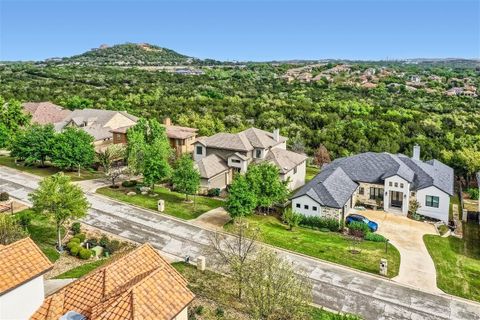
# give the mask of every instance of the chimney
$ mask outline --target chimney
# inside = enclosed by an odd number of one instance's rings
[[[279,129],[274,129],[273,132],[273,139],[278,142],[280,141],[280,138]]]
[[[172,125],[171,120],[169,117],[166,117],[164,120],[164,125],[166,126],[170,126]]]
[[[417,144],[415,144],[413,148],[413,154],[412,159],[416,160],[420,160],[420,146]]]

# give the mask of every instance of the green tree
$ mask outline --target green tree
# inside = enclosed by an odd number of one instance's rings
[[[291,208],[286,208],[282,216],[283,220],[288,226],[290,231],[292,231],[294,227],[297,227],[301,221],[302,220],[302,216],[293,211]]]
[[[28,125],[30,121],[31,116],[23,112],[20,102],[15,100],[11,100],[7,103],[0,95],[0,148],[6,147],[11,138],[15,136],[18,131],[23,127]]]
[[[243,175],[237,175],[234,179],[229,189],[229,193],[225,203],[225,208],[232,218],[240,217],[244,217],[252,214],[257,204],[257,200],[255,194],[252,190],[245,176]]]
[[[177,161],[173,172],[172,179],[171,179],[175,189],[185,194],[185,199],[188,200],[188,195],[194,194],[197,192],[200,185],[200,174],[194,166],[194,162],[191,157],[191,155],[182,155]]]
[[[171,153],[169,145],[159,139],[155,141],[150,145],[148,145],[145,154],[143,173],[145,183],[151,186],[152,190],[154,189],[154,185],[170,177],[172,170],[170,165],[168,161]]]
[[[69,177],[60,172],[49,177],[44,178],[39,184],[39,188],[29,195],[30,200],[32,201],[33,209],[36,213],[48,215],[54,219],[57,233],[57,244],[60,251],[62,250],[62,245],[61,232],[62,228],[68,220],[81,218],[86,215],[89,204],[83,192],[80,187],[72,183]]]
[[[6,214],[0,214],[0,245],[7,245],[26,237],[27,235],[20,225],[14,217]]]
[[[26,164],[35,164],[40,163],[41,166],[44,166],[47,159],[52,153],[52,147],[55,137],[55,133],[53,125],[43,125],[34,124],[24,129],[19,131],[14,138],[10,148],[12,156],[18,159],[24,160]]]
[[[286,182],[280,180],[278,167],[268,162],[263,162],[259,164],[250,166],[246,174],[246,179],[250,189],[254,192],[256,200],[256,206],[262,209],[266,208],[268,212],[270,207],[277,203],[284,203],[288,196],[288,190]]]
[[[93,137],[84,131],[73,127],[69,127],[62,132],[56,135],[53,145],[52,152],[52,161],[54,165],[62,169],[69,169],[67,170],[78,169],[79,175],[80,175],[80,169],[91,166],[95,158],[95,152],[93,144]]]

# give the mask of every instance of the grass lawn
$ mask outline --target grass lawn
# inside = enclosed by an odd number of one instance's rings
[[[477,241],[476,246],[470,246],[463,240],[452,236],[445,238],[433,235],[424,235],[424,241],[429,252],[434,262],[437,272],[437,286],[442,290],[450,294],[473,300],[480,302],[480,248]],[[476,230],[478,236],[479,229],[477,225]]]
[[[6,166],[15,169],[29,173],[44,177],[50,176],[61,171],[60,169],[55,167],[49,166],[41,168],[34,166],[25,166],[21,164],[15,164],[14,158],[7,156],[0,156],[0,165]],[[79,177],[77,171],[73,172],[64,172],[67,176],[71,177],[72,181],[88,180],[102,177],[101,173],[93,170],[91,171],[81,169],[81,176]]]
[[[276,217],[270,216],[261,216],[255,215],[248,218],[250,225],[259,227],[261,231],[261,240],[267,244],[297,252],[310,256],[340,264],[371,273],[378,274],[379,267],[378,266],[381,258],[387,258],[389,267],[387,275],[391,278],[398,275],[400,260],[400,256],[398,250],[391,244],[388,245],[388,253],[385,253],[385,243],[368,241],[362,241],[355,248],[360,250],[360,253],[353,254],[349,251],[352,247],[352,241],[346,236],[339,233],[318,231],[306,228],[298,227],[291,231],[287,231],[286,226],[279,221]],[[228,224],[224,226],[227,231],[233,226]]]
[[[27,211],[31,212],[33,217],[30,225],[28,228],[28,232],[32,240],[37,244],[44,254],[48,257],[50,261],[54,262],[59,259],[60,255],[55,248],[56,242],[57,237],[55,227],[51,220],[45,215],[35,214],[31,209],[27,209],[21,212]],[[63,234],[65,231],[63,229]]]
[[[64,279],[75,278],[79,278],[85,275],[95,269],[103,265],[109,261],[108,257],[103,259],[97,260],[93,262],[90,262],[69,270],[55,277],[55,279]]]
[[[135,189],[130,188],[120,189],[114,189],[107,187],[97,189],[97,193],[125,202],[149,209],[157,211],[157,203],[159,199],[165,200],[165,214],[171,215],[186,220],[193,219],[208,211],[223,205],[223,201],[212,198],[200,196],[196,196],[195,204],[185,202],[185,195],[180,193],[174,192],[162,187],[156,187],[155,190],[156,195],[154,196],[138,194],[133,196],[126,195],[127,192]]]
[[[191,308],[193,312],[198,309],[200,305],[203,306],[201,319],[219,319],[215,315],[215,308],[225,310],[225,316],[221,319],[236,319],[240,318],[234,311],[238,312],[245,316],[241,318],[249,319],[246,315],[246,306],[236,297],[236,290],[231,279],[226,276],[207,270],[204,272],[199,271],[193,266],[180,262],[171,264],[188,280],[190,290],[196,294],[197,298],[204,299],[214,302],[214,307],[202,304],[201,301],[194,302]],[[358,320],[358,317],[347,315],[340,315],[316,308],[312,307],[310,310],[311,320]]]
[[[307,182],[313,179],[320,171],[320,169],[318,167],[308,166],[306,168],[306,173],[305,182]]]

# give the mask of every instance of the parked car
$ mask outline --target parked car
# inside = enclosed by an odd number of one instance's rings
[[[357,214],[351,214],[346,217],[346,222],[345,220],[347,227],[350,223],[354,222],[358,222],[365,223],[369,228],[371,232],[373,232],[377,231],[378,227],[378,223],[375,222],[370,220],[364,216]]]

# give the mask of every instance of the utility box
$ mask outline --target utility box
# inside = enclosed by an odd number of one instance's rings
[[[380,262],[379,267],[379,271],[380,275],[387,276],[388,270],[388,263],[386,259],[381,259]]]
[[[204,271],[205,271],[206,265],[206,260],[204,256],[199,256],[197,259],[196,263],[197,267],[197,270]]]
[[[163,200],[158,200],[157,207],[158,207],[158,211],[160,212],[164,212],[165,208],[165,201]]]

